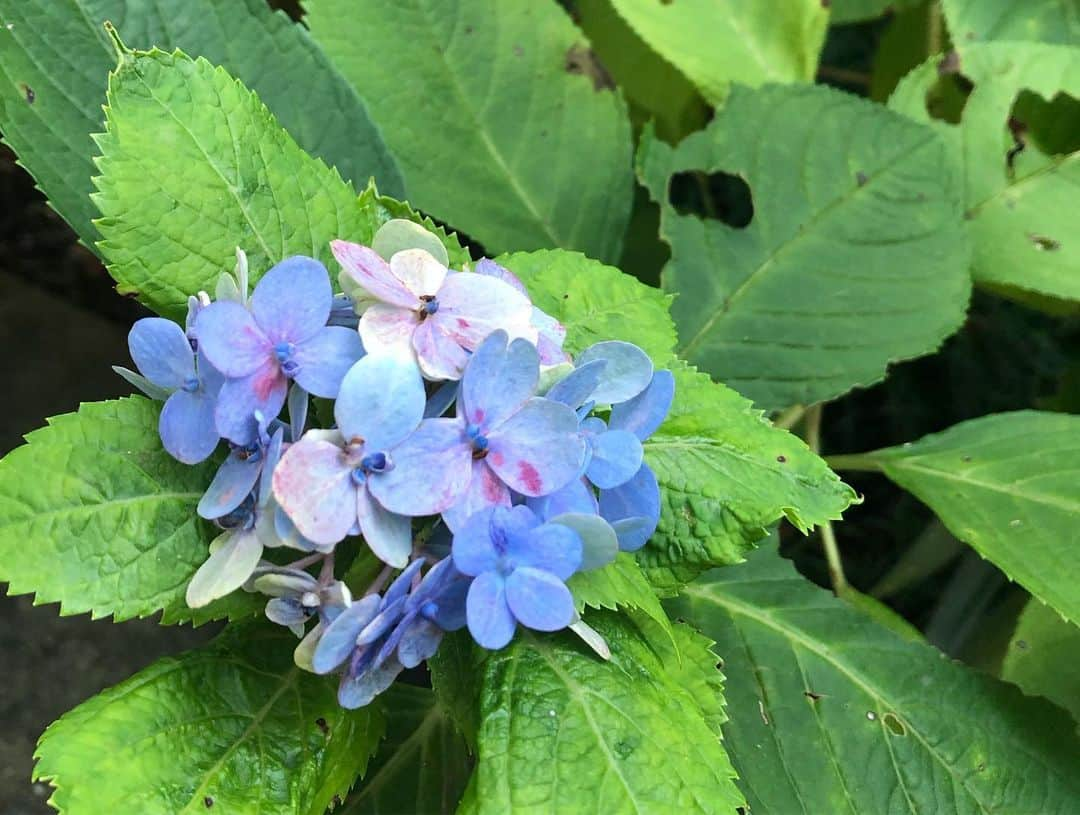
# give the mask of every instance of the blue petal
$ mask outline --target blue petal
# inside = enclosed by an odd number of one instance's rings
[[[516,569],[506,580],[505,594],[507,603],[515,618],[528,628],[543,631],[556,631],[566,627],[573,621],[575,614],[574,602],[569,590],[561,580],[544,570],[526,567]]]
[[[414,668],[422,662],[435,654],[443,636],[443,630],[428,620],[421,618],[412,622],[404,629],[404,633],[397,645],[397,654],[399,662],[406,668]]]
[[[356,709],[367,705],[390,686],[403,669],[402,665],[395,659],[391,659],[376,667],[372,667],[356,675],[347,674],[342,678],[338,692],[338,700],[342,707],[348,709]]]
[[[356,491],[357,518],[361,533],[371,551],[383,562],[395,568],[404,568],[412,550],[411,521],[410,516],[393,513],[385,509],[373,498],[367,484]]]
[[[551,387],[545,396],[549,399],[565,404],[575,410],[589,400],[599,385],[601,376],[607,364],[604,359],[595,359],[576,368],[561,380]]]
[[[494,650],[502,648],[512,639],[516,625],[515,617],[506,602],[505,585],[503,579],[493,572],[485,572],[471,583],[466,602],[466,609],[469,631],[475,641],[483,647]]]
[[[345,440],[363,439],[366,452],[387,451],[403,441],[421,422],[425,405],[425,390],[419,370],[411,358],[387,352],[377,352],[364,357],[353,365],[343,379],[334,409],[334,416]]]
[[[384,594],[383,605],[385,607],[399,599],[406,597],[409,593],[413,579],[423,566],[425,562],[423,558],[417,558],[411,562],[391,584]]]
[[[545,523],[532,530],[525,536],[509,538],[506,554],[517,567],[532,567],[549,572],[562,580],[567,580],[582,564],[582,541],[577,532],[565,525],[554,523]]]
[[[454,503],[442,512],[442,517],[448,530],[455,531],[465,524],[470,516],[481,510],[502,506],[508,508],[511,504],[511,494],[509,489],[486,463],[483,459],[471,460],[471,474],[467,487]]]
[[[201,393],[178,390],[166,401],[159,418],[159,430],[164,448],[176,459],[186,464],[195,464],[204,460],[212,454],[220,438],[215,427],[215,407],[214,400]]]
[[[455,567],[465,575],[476,576],[497,569],[499,556],[492,539],[492,519],[496,508],[492,507],[473,514],[453,536],[452,556]]]
[[[322,674],[328,673],[338,667],[349,657],[356,645],[356,638],[364,628],[377,614],[381,599],[376,595],[369,595],[354,603],[338,615],[324,630],[312,658],[313,671]]]
[[[592,444],[592,454],[586,472],[587,478],[600,489],[612,488],[624,483],[632,478],[640,468],[643,460],[643,449],[641,443],[635,435],[625,430],[609,430],[594,437]]]
[[[309,338],[325,326],[330,313],[333,298],[328,270],[319,262],[309,257],[295,256],[282,261],[269,270],[257,284],[250,301],[251,310],[257,323],[273,342],[286,341],[298,343]]]
[[[298,441],[303,434],[307,421],[308,409],[310,401],[308,391],[295,382],[289,391],[287,399],[289,418],[290,441]]]
[[[596,497],[592,489],[587,482],[580,478],[575,478],[561,489],[542,497],[526,499],[526,505],[533,509],[543,520],[549,520],[556,516],[568,513],[594,515],[598,513],[598,505]]]
[[[259,439],[259,424],[255,414],[260,413],[264,418],[264,422],[276,418],[285,402],[287,390],[287,381],[275,364],[268,363],[246,377],[226,380],[218,395],[215,421],[219,434],[240,446],[250,445]]]
[[[604,359],[607,364],[602,373],[598,387],[591,397],[599,403],[606,404],[615,404],[629,400],[645,389],[649,384],[653,374],[653,363],[645,352],[633,344],[620,341],[607,341],[595,344],[580,354],[576,361],[576,366],[580,367],[596,359]]]
[[[575,531],[581,540],[582,546],[582,555],[579,570],[584,571],[602,567],[615,559],[619,551],[619,546],[616,532],[606,520],[594,514],[567,513],[550,518],[550,523],[564,525]]]
[[[643,464],[636,475],[630,481],[613,489],[600,491],[599,500],[600,515],[612,524],[618,536],[620,549],[624,551],[635,551],[645,545],[655,530],[660,516],[660,491],[656,478],[647,464]]]
[[[283,626],[291,626],[305,623],[311,616],[310,612],[302,606],[298,598],[288,597],[277,597],[269,600],[265,609],[265,615],[270,621]]]
[[[405,597],[399,597],[388,604],[383,600],[383,606],[379,612],[364,628],[357,637],[356,644],[361,647],[372,644],[388,633],[393,626],[401,619],[405,603]]]
[[[274,433],[265,449],[260,452],[263,458],[259,485],[259,505],[265,507],[272,496],[272,480],[273,472],[279,462],[283,447],[284,427],[279,427]]]
[[[526,496],[540,496],[562,488],[579,473],[585,454],[585,445],[578,432],[578,420],[573,411],[565,405],[540,398],[529,400],[519,411],[488,436],[489,452],[485,461],[509,487]]]
[[[203,309],[197,317],[196,328],[199,349],[219,372],[230,378],[247,376],[270,359],[272,344],[256,323],[250,312],[235,302],[219,301]]]
[[[399,514],[406,514],[414,517],[438,514],[453,505],[467,489],[472,475],[472,451],[456,419],[425,419],[409,437],[390,451],[391,467],[384,472],[372,475],[368,482],[371,493],[386,509]]]
[[[296,382],[313,395],[324,398],[336,398],[343,378],[352,365],[363,356],[363,348],[359,335],[353,330],[336,325],[324,328],[296,345],[294,360],[298,367],[294,375]]]
[[[643,441],[653,434],[666,417],[674,398],[675,382],[672,373],[667,370],[660,370],[655,373],[648,387],[642,392],[629,401],[615,405],[612,409],[609,422],[610,428],[630,431]]]
[[[141,374],[157,386],[170,389],[181,389],[187,381],[195,376],[194,355],[184,331],[174,322],[161,318],[142,318],[134,324],[128,336],[128,344],[132,358]]]
[[[249,455],[241,449],[231,452],[219,469],[206,492],[199,501],[197,512],[202,518],[213,519],[220,518],[238,507],[253,490],[263,468],[264,461],[260,454]]]
[[[539,377],[539,361],[535,347],[524,340],[516,340],[507,346],[507,333],[499,329],[488,336],[469,360],[462,378],[457,415],[463,416],[466,422],[485,430],[497,427],[519,409],[535,392]]]

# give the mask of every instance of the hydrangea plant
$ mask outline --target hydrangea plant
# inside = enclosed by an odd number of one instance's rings
[[[905,446],[821,459],[822,404],[883,379],[891,363],[934,352],[964,322],[973,283],[1031,307],[1067,313],[1080,294],[1066,216],[1076,207],[1064,94],[1080,95],[1073,21],[1054,3],[941,2],[955,51],[943,57],[938,3],[570,0],[563,2],[310,0],[301,26],[257,0],[0,0],[0,130],[60,213],[148,315],[134,324],[119,374],[140,393],[56,417],[0,462],[0,580],[68,614],[221,626],[211,644],[158,662],[64,715],[41,736],[34,777],[53,786],[49,804],[67,815],[410,813],[988,813],[1067,815],[1080,811],[1075,723],[1041,694],[1077,711],[1064,661],[1016,659],[1027,640],[1066,643],[1080,612],[1075,552],[1075,416],[1036,410],[982,417]],[[947,659],[885,606],[850,586],[831,525],[861,497],[829,467],[880,473],[930,506],[945,529],[1014,578],[1032,598],[997,679]],[[812,84],[829,21],[870,19],[889,6],[904,9],[890,43],[927,30],[926,62],[897,85],[887,106]],[[801,576],[777,552],[817,529],[832,595]],[[63,657],[42,681],[65,681]]]

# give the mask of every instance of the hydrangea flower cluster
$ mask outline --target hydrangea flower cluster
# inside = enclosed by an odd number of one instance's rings
[[[633,344],[615,341],[597,343],[573,360],[562,350],[565,330],[533,305],[524,286],[511,272],[488,259],[461,271],[452,270],[439,239],[409,221],[390,221],[368,247],[337,240],[332,245],[345,295],[334,296],[328,271],[312,257],[290,257],[267,271],[249,297],[246,257],[239,251],[236,273],[223,275],[213,301],[205,292],[191,298],[186,329],[158,317],[138,321],[128,340],[138,373],[117,369],[148,395],[164,400],[159,429],[165,450],[187,465],[205,461],[224,439],[229,449],[196,512],[222,529],[186,590],[189,606],[202,607],[240,589],[267,595],[266,616],[301,637],[294,658],[307,671],[342,674],[338,700],[347,708],[366,705],[401,673],[434,654],[444,632],[466,627],[479,646],[496,650],[510,642],[518,625],[545,632],[571,627],[602,653],[603,643],[580,619],[567,581],[577,572],[603,567],[618,555],[645,545],[661,514],[658,483],[644,460],[642,443],[663,421],[674,397],[674,381]],[[377,576],[358,598],[334,571],[366,552],[382,562]],[[323,417],[323,427],[308,426],[313,416]]]

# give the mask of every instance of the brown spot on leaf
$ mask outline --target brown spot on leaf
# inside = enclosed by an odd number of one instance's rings
[[[324,718],[321,717],[316,720],[315,724],[323,734],[324,736],[329,737],[330,733],[330,730],[329,726]]]
[[[1061,247],[1060,242],[1049,237],[1032,233],[1028,233],[1028,237],[1039,251],[1058,251]]]
[[[860,170],[861,171],[857,171],[856,176],[857,185],[861,187],[865,186],[869,179],[866,173]]]
[[[961,61],[959,53],[953,49],[945,55],[938,64],[938,72],[940,76],[955,74],[959,73],[961,69]]]
[[[465,34],[469,34],[473,33],[474,29],[475,28],[471,25],[466,25],[464,28],[464,32]]]
[[[210,795],[206,795],[203,800],[204,806],[209,809],[214,806],[214,800]]]
[[[24,83],[20,83],[20,88],[28,104],[33,104],[36,100],[36,95],[33,89],[28,85]]]
[[[580,44],[574,44],[567,52],[565,62],[565,69],[568,73],[587,76],[592,80],[595,91],[612,90],[615,84],[610,74],[600,61],[592,49]]]
[[[804,691],[804,696],[813,702],[816,702],[823,698],[823,695],[809,690]]]
[[[777,462],[782,463],[786,463],[787,459],[786,456],[781,454],[776,457]]]
[[[515,44],[513,47],[513,52],[515,56],[520,57],[524,56],[524,49],[519,45]]]

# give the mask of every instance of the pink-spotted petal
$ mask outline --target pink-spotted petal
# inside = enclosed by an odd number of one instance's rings
[[[578,475],[585,455],[585,444],[578,433],[578,421],[574,411],[562,404],[538,398],[530,400],[514,415],[488,436],[489,452],[485,460],[500,478],[515,491],[527,496],[541,496],[562,488]]]
[[[535,347],[522,339],[507,343],[507,334],[499,330],[487,338],[475,352],[469,361],[462,379],[459,401],[458,415],[464,417],[466,423],[477,426],[485,433],[497,427],[522,407],[535,392],[539,376],[539,360]]]
[[[272,343],[256,322],[250,312],[238,303],[229,301],[219,301],[201,310],[196,320],[196,328],[200,351],[219,372],[229,378],[246,377],[268,362],[272,353]]]
[[[331,250],[343,269],[345,276],[369,293],[375,300],[412,310],[418,305],[416,296],[409,291],[391,272],[389,264],[370,248],[362,245],[339,240],[331,242]]]
[[[447,277],[438,294],[439,309],[430,319],[436,320],[444,330],[468,350],[475,349],[493,330],[504,329],[511,339],[521,337],[535,343],[538,333],[531,321],[533,308],[528,298],[508,284],[496,278],[472,273],[454,273]]]
[[[390,258],[389,265],[391,273],[417,298],[437,295],[449,271],[425,250],[413,248],[397,252]]]
[[[451,381],[460,379],[469,358],[468,353],[433,320],[429,318],[417,325],[412,337],[412,344],[420,367],[426,378],[436,381],[446,380]]]
[[[359,335],[367,352],[372,353],[383,351],[412,353],[412,335],[420,323],[416,310],[382,303],[375,303],[365,310],[359,321]]]
[[[275,499],[302,535],[317,544],[333,544],[343,539],[357,519],[356,493],[357,489],[352,479],[352,468],[345,459],[341,448],[327,442],[303,439],[286,450],[274,472],[272,482]]]
[[[286,399],[288,382],[275,362],[267,360],[265,364],[246,377],[227,380],[219,392],[215,414],[216,427],[221,436],[239,445],[249,445],[258,438],[258,424],[254,413],[261,413],[264,423],[277,417]]]
[[[488,649],[497,650],[509,643],[513,636],[516,626],[515,618],[507,603],[504,580],[493,572],[485,572],[474,580],[469,589],[466,602],[466,611],[468,628],[474,640],[481,646]]]
[[[483,460],[473,460],[471,468],[471,477],[467,488],[455,504],[443,511],[442,516],[448,527],[453,531],[461,528],[473,514],[481,510],[496,507],[511,507],[511,491]]]
[[[506,580],[505,589],[506,601],[515,618],[525,626],[532,629],[547,632],[560,630],[573,622],[575,611],[572,595],[563,582],[553,575],[543,570],[524,567],[516,569]]]
[[[415,517],[440,513],[455,503],[468,486],[471,473],[471,449],[464,437],[459,422],[449,419],[427,419],[402,443],[389,452],[390,467],[384,472],[372,474],[367,483],[372,494],[386,509],[399,514]]]
[[[278,263],[265,274],[256,286],[250,301],[251,310],[256,322],[273,344],[282,341],[298,343],[312,336],[325,326],[331,310],[333,294],[328,271],[318,260],[304,256],[292,256]]]
[[[395,568],[403,568],[407,565],[412,546],[410,517],[388,512],[370,495],[368,489],[362,488],[356,491],[356,509],[355,514],[359,522],[362,535],[373,553],[386,564]]]

